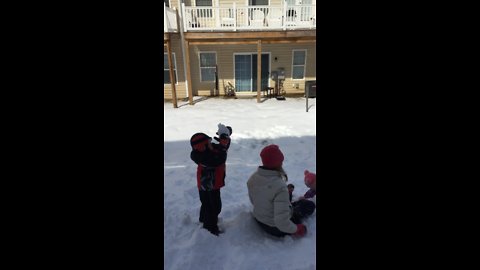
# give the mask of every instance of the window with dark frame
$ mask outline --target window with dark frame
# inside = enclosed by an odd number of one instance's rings
[[[305,72],[306,56],[306,50],[293,50],[293,56],[292,54],[293,59],[292,64],[292,79],[304,79]]]
[[[216,53],[214,52],[201,52],[199,53],[200,61],[200,72],[201,82],[206,82],[215,81],[216,58]]]
[[[210,18],[213,16],[211,8],[206,10],[197,10],[197,17],[201,17]],[[211,7],[213,6],[212,1],[213,0],[196,0],[196,6],[199,7]]]

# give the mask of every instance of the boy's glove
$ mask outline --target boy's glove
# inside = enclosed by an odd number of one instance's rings
[[[306,234],[307,230],[305,225],[301,224],[297,224],[297,231],[293,234],[291,235],[294,236],[298,237],[302,237]]]
[[[221,134],[223,135],[220,135],[219,143],[224,146],[227,146],[229,144],[230,140],[229,136],[225,134]]]
[[[230,126],[226,126],[220,123],[218,125],[218,131],[215,133],[221,138],[215,137],[213,138],[221,144],[227,146],[230,141],[230,136],[232,133],[232,129]]]
[[[229,136],[230,136],[232,132],[230,131],[232,131],[231,127],[227,127],[224,125],[220,123],[218,125],[218,130],[216,134],[222,136],[220,135],[225,134]]]

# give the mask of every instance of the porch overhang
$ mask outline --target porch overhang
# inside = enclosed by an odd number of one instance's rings
[[[258,32],[215,32],[209,33],[203,32],[199,33],[195,32],[188,32],[184,33],[186,51],[185,58],[188,67],[190,67],[190,58],[189,47],[199,45],[217,45],[240,44],[256,44],[257,50],[257,78],[261,78],[261,66],[262,44],[302,43],[316,43],[316,30],[296,30],[294,31],[280,31]],[[261,80],[257,80],[257,102],[260,103],[261,91]],[[190,96],[190,104],[192,104],[192,92],[190,84],[188,84],[188,89]],[[189,68],[187,68],[187,81],[191,81]]]
[[[189,32],[185,33],[185,40],[191,45],[227,45],[250,44],[257,44],[260,40],[262,44],[274,44],[297,43],[316,43],[316,30],[307,30],[301,31],[295,30],[297,31],[287,31],[263,32],[260,34],[257,32],[238,32],[234,33],[230,32],[202,33],[195,33]]]

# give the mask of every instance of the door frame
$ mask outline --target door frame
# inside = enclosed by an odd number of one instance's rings
[[[258,54],[258,52],[241,52],[235,53],[234,51],[233,56],[233,84],[236,88],[235,68],[235,56],[238,55],[251,55]],[[271,57],[271,52],[263,52],[261,53],[262,55],[267,54],[269,57],[269,67],[268,74],[269,72],[268,81],[268,87],[270,87],[270,83],[271,65],[272,60]],[[250,91],[242,91],[237,93],[249,93],[249,94],[257,92],[258,91],[253,91],[252,82],[253,84],[253,76],[250,78],[251,82],[250,82],[252,90]],[[253,72],[253,61],[250,62],[252,62],[251,65],[252,69],[251,69]]]

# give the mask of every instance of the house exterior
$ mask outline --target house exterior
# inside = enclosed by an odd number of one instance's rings
[[[189,98],[191,105],[195,96],[226,95],[226,85],[233,84],[237,96],[256,96],[259,101],[262,90],[269,86],[284,94],[305,94],[305,81],[316,80],[316,0],[164,0],[164,99],[177,99]],[[283,84],[278,81],[276,75],[284,76]],[[170,74],[174,74],[174,84],[170,79]],[[170,56],[172,66],[168,62]]]

